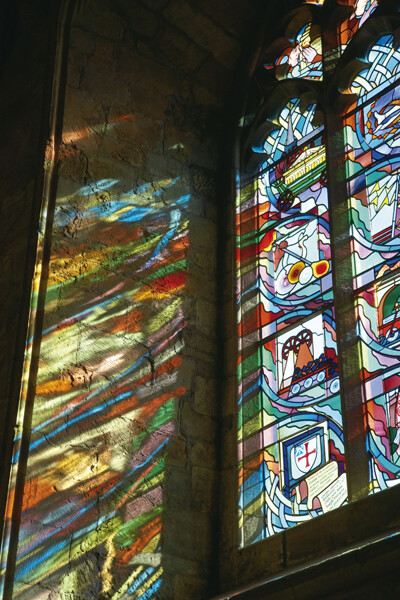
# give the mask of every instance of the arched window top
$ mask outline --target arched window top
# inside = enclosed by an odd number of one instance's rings
[[[368,52],[366,59],[369,63],[367,68],[361,70],[355,78],[351,86],[351,91],[361,97],[368,97],[379,93],[390,84],[394,82],[400,75],[400,50],[394,46],[393,34],[386,34],[379,39]]]

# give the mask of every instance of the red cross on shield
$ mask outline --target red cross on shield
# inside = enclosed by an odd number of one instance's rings
[[[308,472],[312,469],[317,457],[317,436],[315,436],[295,446],[295,462],[298,469],[304,474]]]

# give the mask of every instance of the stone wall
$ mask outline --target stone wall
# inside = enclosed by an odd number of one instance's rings
[[[39,0],[32,2],[7,2],[2,5],[0,72],[1,89],[0,102],[2,118],[0,141],[1,154],[0,169],[0,235],[2,246],[0,257],[0,304],[1,308],[0,331],[0,394],[2,409],[0,421],[0,451],[3,467],[0,473],[0,515],[4,514],[12,449],[12,442],[17,411],[28,318],[32,277],[35,261],[38,223],[42,199],[45,147],[49,129],[50,104],[57,32],[56,28],[59,4]]]
[[[240,1],[100,0],[86,2],[72,21],[63,122],[55,168],[58,175],[55,198],[49,195],[49,218],[53,220],[46,294],[39,294],[39,307],[44,309],[44,321],[35,343],[40,342],[29,454],[22,504],[13,598],[145,598],[203,599],[217,591],[219,425],[221,410],[218,381],[222,370],[219,337],[225,306],[217,319],[219,285],[223,268],[218,259],[220,219],[229,219],[229,187],[221,175],[231,157],[226,133],[238,91],[234,86],[234,74],[249,51],[251,28],[258,4]],[[32,216],[33,190],[25,186],[18,213],[8,225],[11,240],[21,237],[23,247],[12,271],[18,287],[10,297],[23,297],[23,311],[27,311],[35,234],[24,229],[38,222],[38,200]],[[39,139],[28,175],[40,184],[46,128],[40,129],[37,113],[47,122],[50,84],[47,79],[47,101],[32,108],[31,129]],[[22,323],[16,349],[17,371],[21,368],[24,327]],[[23,145],[26,126],[17,114],[22,130],[14,132],[15,144]],[[12,393],[12,406],[17,405],[18,385]],[[16,198],[13,177],[7,183]],[[27,87],[36,83],[28,72]],[[21,156],[30,154],[23,146]],[[225,295],[231,303],[231,289]]]

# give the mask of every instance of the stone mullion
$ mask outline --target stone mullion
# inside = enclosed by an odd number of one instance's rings
[[[344,104],[337,91],[330,83],[332,68],[332,59],[336,37],[333,30],[324,34],[324,64],[329,61],[329,67],[325,71],[324,91],[325,137],[330,215],[333,285],[339,364],[339,371],[341,382],[341,396],[345,450],[345,456],[349,503],[367,495],[369,483],[365,420],[360,375],[360,353],[353,286],[352,257],[348,195],[346,180],[343,127]]]

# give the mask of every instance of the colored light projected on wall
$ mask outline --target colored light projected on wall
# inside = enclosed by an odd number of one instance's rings
[[[382,37],[371,49],[368,55],[369,66],[361,71],[354,79],[351,88],[359,97],[355,107],[351,109],[345,119],[345,132],[349,200],[351,211],[354,285],[361,350],[362,377],[367,425],[367,443],[370,456],[370,479],[371,491],[378,491],[400,482],[400,405],[399,401],[400,367],[399,283],[400,261],[400,206],[399,183],[400,161],[400,86],[396,85],[399,77],[400,53],[394,46],[392,35]]]
[[[174,433],[177,402],[185,391],[178,381],[185,323],[181,307],[186,274],[187,223],[184,215],[189,198],[173,195],[177,180],[165,179],[129,189],[120,180],[104,179],[84,186],[66,197],[59,197],[56,204],[48,285],[45,302],[45,319],[41,342],[39,367],[17,555],[14,599],[47,598],[50,592],[63,599],[78,594],[79,598],[146,599],[154,597],[162,582],[161,542],[164,501],[165,459],[169,437]],[[19,459],[17,439],[14,463]],[[13,492],[11,488],[9,502],[11,507]],[[162,195],[169,191],[168,202]]]
[[[323,125],[318,122],[315,103],[304,108],[301,98],[292,98],[282,109],[261,149],[266,155],[259,177],[240,191],[238,205],[239,285],[238,289],[240,350],[239,368],[240,392],[240,426],[239,435],[241,532],[243,545],[257,541],[346,503],[347,494],[332,285],[327,180]]]

